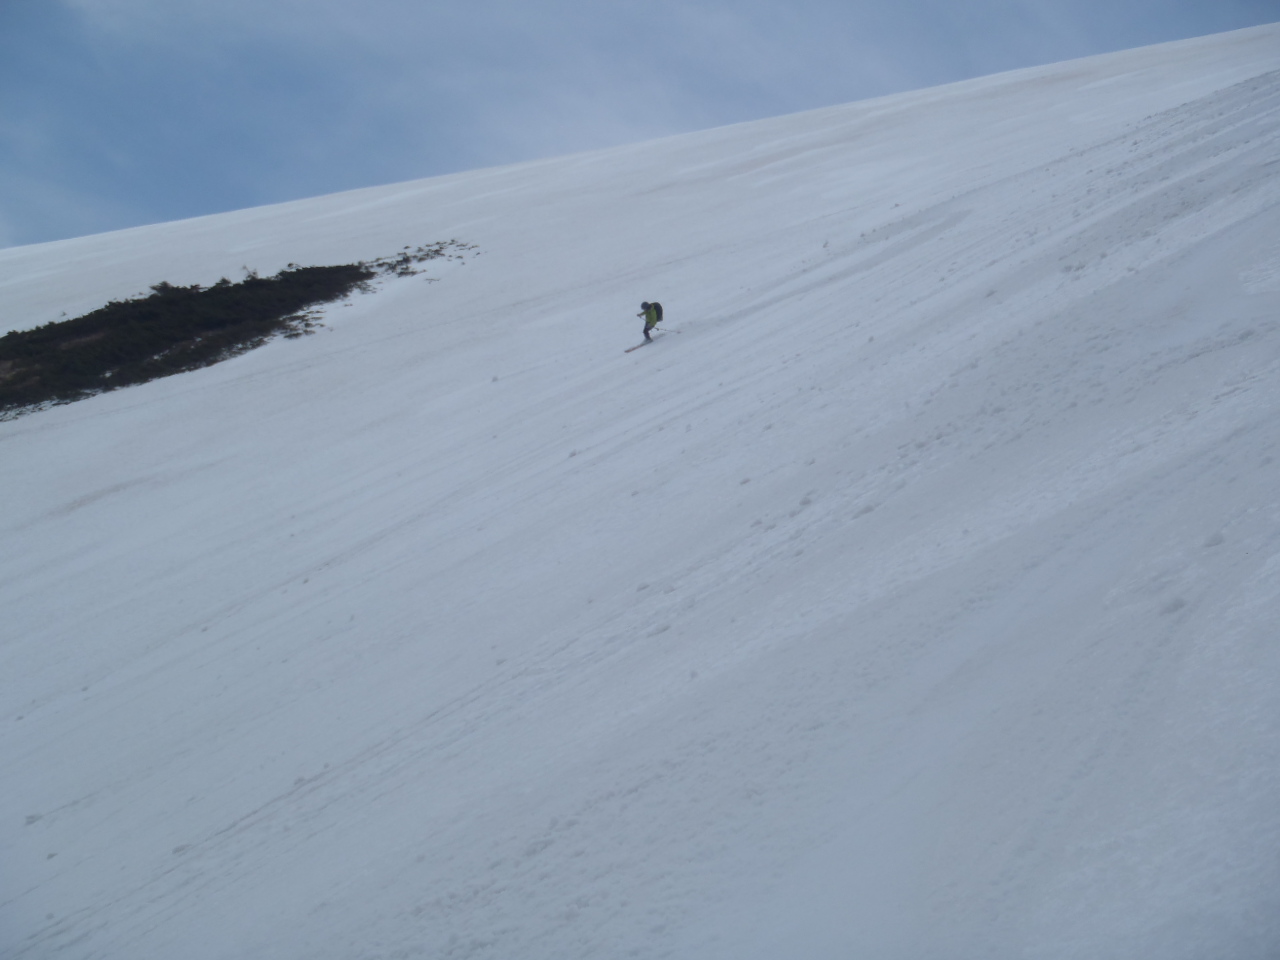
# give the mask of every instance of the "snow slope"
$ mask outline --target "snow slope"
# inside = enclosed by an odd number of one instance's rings
[[[781,958],[1273,958],[1280,950],[1280,31],[1270,26],[593,153],[0,252],[0,316],[8,329],[30,327],[166,281],[208,283],[247,268],[350,261],[452,237],[478,245],[472,256],[328,308],[318,336],[278,342],[219,366],[0,423],[0,954],[17,958]],[[638,352],[638,302],[657,298],[673,330]]]

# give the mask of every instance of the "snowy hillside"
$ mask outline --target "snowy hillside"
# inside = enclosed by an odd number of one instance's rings
[[[272,960],[671,958],[1126,958],[1263,960],[1280,954],[1280,27],[1264,27],[593,153],[0,252],[0,324],[14,330],[81,313],[164,280],[180,285],[374,257],[452,237],[477,246],[470,256],[327,308],[318,335],[272,344],[223,364],[0,423],[0,955],[21,959]],[[670,331],[637,352],[642,299],[663,302]]]

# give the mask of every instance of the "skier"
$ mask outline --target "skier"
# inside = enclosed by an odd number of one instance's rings
[[[641,313],[637,314],[638,317],[643,317],[645,321],[643,334],[646,341],[651,341],[650,331],[662,321],[663,317],[662,307],[660,303],[641,302]]]

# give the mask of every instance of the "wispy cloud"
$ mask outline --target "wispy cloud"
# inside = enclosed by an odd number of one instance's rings
[[[618,0],[607,5],[580,0],[438,2],[319,0],[7,0],[0,4],[0,217],[11,224],[8,239],[25,242],[609,145],[857,99],[1016,67],[1280,18],[1280,0]],[[17,196],[21,182],[26,195],[94,197],[80,223],[57,204]]]

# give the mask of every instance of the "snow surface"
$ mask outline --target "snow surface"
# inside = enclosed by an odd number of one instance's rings
[[[158,960],[445,958],[1276,958],[1280,949],[1280,28],[1273,26],[1106,56],[617,149],[0,252],[0,316],[14,329],[80,313],[163,280],[189,284],[297,263],[342,263],[456,236],[476,252],[326,309],[323,331],[199,371],[0,423],[0,770],[0,955]],[[638,302],[657,298],[672,330],[639,352]]]

